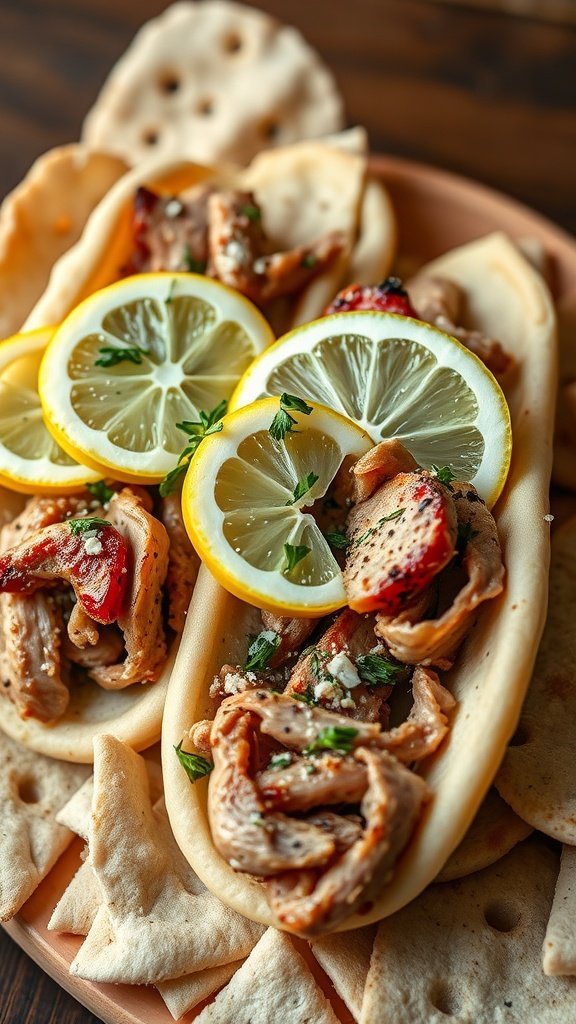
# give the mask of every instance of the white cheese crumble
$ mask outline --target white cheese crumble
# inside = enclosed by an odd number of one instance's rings
[[[356,702],[349,696],[340,701],[340,707],[347,709],[352,709],[356,708]]]
[[[344,652],[339,652],[326,666],[328,672],[344,686],[349,690],[361,684],[361,680],[354,665]]]
[[[255,682],[257,677],[254,672],[249,672],[242,674],[238,672],[233,673],[229,672],[224,676],[223,687],[224,692],[230,695],[240,693],[246,690],[251,683]]]
[[[278,635],[279,634],[272,630],[263,630],[259,635],[259,639],[262,639],[272,643],[276,642]]]
[[[227,244],[225,248],[225,255],[236,264],[243,265],[246,261],[247,254],[243,245],[235,239],[231,239]]]
[[[96,535],[91,533],[84,534],[83,543],[84,549],[87,554],[94,555],[98,555],[102,553],[103,545]]]
[[[326,700],[333,700],[337,695],[337,690],[332,681],[323,681],[318,682],[314,687],[314,698],[317,700],[325,699]]]
[[[177,199],[174,198],[167,203],[165,207],[165,215],[170,218],[174,218],[180,215],[183,209],[182,203]]]

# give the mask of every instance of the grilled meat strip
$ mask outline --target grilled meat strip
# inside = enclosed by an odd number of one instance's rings
[[[445,669],[452,665],[457,649],[472,626],[480,604],[497,596],[503,589],[504,571],[496,523],[471,484],[453,482],[453,499],[457,514],[459,535],[462,539],[462,567],[468,579],[449,607],[440,617],[418,621],[419,615],[409,608],[397,616],[378,614],[376,632],[386,642],[395,658],[406,663],[438,666]]]

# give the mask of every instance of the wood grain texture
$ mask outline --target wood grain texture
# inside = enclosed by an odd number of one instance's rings
[[[576,28],[454,3],[439,4],[417,0],[261,0],[254,4],[299,27],[332,68],[345,98],[350,122],[368,126],[373,150],[405,156],[456,171],[511,194],[572,231],[576,231]],[[139,25],[164,9],[166,0],[2,0],[0,7],[0,197],[17,184],[35,157],[50,147],[77,139],[84,116],[113,64],[127,46]],[[93,1024],[97,1019],[48,979],[0,930],[0,1024]]]

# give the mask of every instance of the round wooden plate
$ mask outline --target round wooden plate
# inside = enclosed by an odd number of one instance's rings
[[[382,181],[388,190],[397,215],[399,232],[397,269],[404,275],[446,251],[496,230],[504,231],[516,240],[527,238],[540,240],[552,261],[553,292],[556,303],[563,303],[576,296],[576,242],[559,228],[541,216],[513,200],[476,183],[436,169],[392,157],[376,156],[371,159],[371,172]],[[46,924],[55,905],[79,864],[80,843],[74,843],[14,920],[4,926],[9,935],[52,977],[86,1007],[108,1024],[168,1024],[173,1020],[154,988],[97,985],[69,976],[68,969],[82,940],[46,931]],[[561,504],[563,516],[576,510],[576,498],[565,496]],[[337,1004],[343,1023],[348,1024],[353,1019]],[[198,1015],[199,1007],[181,1019],[187,1024]]]

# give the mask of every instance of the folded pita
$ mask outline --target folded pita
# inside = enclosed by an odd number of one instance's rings
[[[465,837],[453,853],[435,880],[439,882],[448,881],[465,876],[489,866],[499,860],[517,844],[527,837],[533,829],[517,815],[499,795],[495,788],[491,787]]]
[[[109,154],[88,151],[85,146],[74,144],[51,150],[36,161],[20,185],[6,197],[0,209],[0,338],[5,338],[19,330],[47,285],[52,267],[59,257],[77,241],[90,214],[110,188],[128,170],[124,161]]]
[[[553,904],[546,932],[543,951],[543,967],[545,974],[550,976],[561,975],[576,975],[576,848],[564,846],[562,850],[560,871],[556,885]]]
[[[31,752],[0,731],[0,922],[13,917],[37,887],[72,840],[73,833],[55,821],[56,814],[87,777],[89,769],[82,766],[63,763]]]
[[[196,1019],[196,1024],[297,1024],[338,1024],[338,1020],[329,1002],[317,984],[303,959],[287,935],[274,929],[269,928],[227,986],[217,996],[214,1002],[203,1010]]]
[[[227,160],[245,164],[262,148],[337,131],[343,126],[343,106],[333,76],[297,30],[282,25],[264,12],[227,0],[206,0],[202,3],[176,3],[141,29],[127,51],[113,69],[83,127],[83,140],[90,146],[118,154],[132,164],[140,162],[153,153],[164,156],[178,155],[202,162]]]
[[[311,944],[312,951],[321,966],[332,982],[336,991],[351,1012],[355,1020],[359,1022],[365,988],[377,926],[368,927],[325,936]]]
[[[94,791],[89,839],[90,860],[102,891],[103,900],[86,939],[70,968],[72,974],[97,982],[144,984],[155,983],[237,960],[247,955],[261,936],[263,928],[226,908],[206,890],[178,849],[165,814],[152,808],[145,762],[140,756],[112,736],[98,736],[94,745]]]
[[[528,693],[522,710],[518,727],[495,781],[498,791],[515,812],[534,827],[568,845],[576,845],[576,766],[574,750],[574,722],[576,718],[576,517],[572,517],[553,535],[548,616]]]
[[[97,878],[89,861],[85,859],[62,895],[56,906],[48,923],[48,930],[77,935],[86,936],[92,927],[99,909],[102,904],[102,892]]]
[[[245,961],[239,960],[232,963],[208,969],[177,979],[160,983],[156,986],[169,1011],[176,1021],[190,1010],[213,994],[225,985]]]
[[[527,1024],[564,1024],[573,1019],[576,1002],[576,979],[547,978],[542,974],[541,951],[558,869],[558,858],[550,848],[530,841],[517,846],[499,863],[461,880],[432,886],[407,907],[381,923],[376,937],[362,1011],[361,1024],[373,1024],[377,1021],[410,1024],[423,1021],[438,1024],[448,1018],[455,1024]]]

